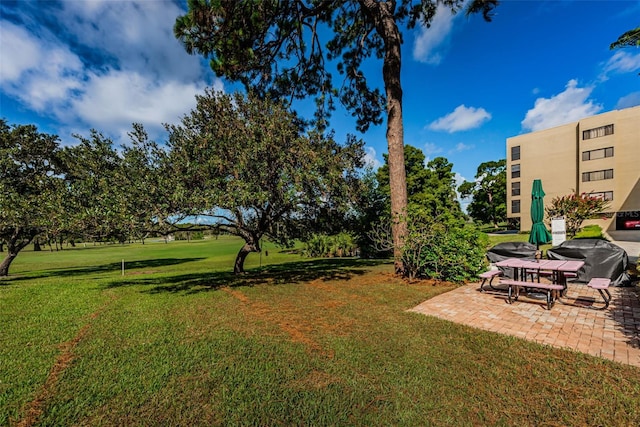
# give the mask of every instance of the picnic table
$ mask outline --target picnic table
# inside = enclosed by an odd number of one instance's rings
[[[547,309],[550,310],[554,303],[558,299],[559,294],[566,291],[566,278],[567,274],[574,274],[584,266],[584,261],[576,260],[535,260],[519,258],[508,258],[498,262],[497,261],[496,266],[505,268],[512,268],[514,280],[501,280],[501,284],[508,285],[508,302],[512,304],[512,298],[517,300],[521,288],[535,289],[544,291],[547,302]],[[551,278],[551,283],[541,283],[539,280],[541,273],[547,273]],[[538,282],[527,282],[526,279],[529,273],[536,273],[538,277]]]
[[[537,273],[544,272],[551,272],[552,282],[560,284],[566,283],[566,276],[568,272],[574,274],[584,266],[585,262],[580,260],[534,260],[522,258],[508,258],[498,262],[494,265],[501,267],[512,268],[514,272],[514,280],[525,280],[527,272],[533,272]]]

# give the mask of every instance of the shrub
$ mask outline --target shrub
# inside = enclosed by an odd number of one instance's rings
[[[340,233],[334,236],[330,236],[323,234],[313,234],[304,244],[304,255],[310,257],[326,257],[330,256],[337,257],[355,256],[357,250],[354,238],[348,233]]]
[[[562,216],[565,218],[567,234],[571,237],[575,236],[580,229],[583,222],[588,219],[603,215],[605,211],[609,208],[610,202],[601,198],[590,196],[586,193],[577,194],[574,189],[574,193],[552,199],[551,205],[545,209],[549,219]]]
[[[411,211],[407,218],[408,226],[408,231],[402,251],[402,258],[405,276],[412,278],[428,278],[459,283],[476,278],[477,274],[485,268],[485,254],[489,244],[487,235],[481,232],[473,224],[466,224],[453,218],[445,216],[435,218],[418,209]],[[371,235],[371,239],[376,242],[377,248],[382,251],[387,251],[393,246],[389,226],[379,225]]]
[[[450,226],[443,223],[435,222],[428,224],[414,223],[409,223],[409,230],[403,251],[402,259],[405,266],[406,274],[409,278],[420,277],[459,283],[475,278],[485,265],[485,255],[488,242],[486,235],[480,232],[474,227],[470,225],[458,225]]]

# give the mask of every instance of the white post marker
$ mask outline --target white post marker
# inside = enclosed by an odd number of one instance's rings
[[[552,244],[554,247],[559,245],[565,241],[566,241],[566,223],[564,217],[559,217],[557,218],[552,218],[551,222],[552,236]]]
[[[122,276],[126,275],[125,274],[125,261],[126,260],[122,259]]]

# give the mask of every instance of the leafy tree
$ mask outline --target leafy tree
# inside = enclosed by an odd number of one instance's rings
[[[60,199],[58,193],[62,187],[59,184],[59,171],[56,166],[56,157],[58,153],[58,136],[40,133],[34,125],[19,125],[9,126],[3,118],[0,122],[0,241],[5,241],[7,248],[7,254],[0,265],[0,276],[8,276],[10,266],[21,250],[25,247],[39,234],[46,230],[47,220],[55,214],[59,208],[55,202]]]
[[[74,135],[79,141],[78,145],[65,147],[60,156],[65,174],[65,178],[70,194],[68,211],[73,223],[71,228],[85,239],[91,238],[98,239],[115,239],[124,242],[128,236],[126,224],[127,210],[127,203],[120,172],[122,165],[122,160],[111,139],[104,137],[99,131],[91,130],[89,138],[78,135]]]
[[[482,267],[486,246],[475,229],[464,224],[464,215],[460,207],[455,190],[455,176],[452,170],[453,166],[446,158],[438,157],[425,164],[426,159],[422,151],[407,144],[404,152],[407,175],[409,208],[407,217],[408,233],[401,251],[401,259],[405,268],[404,275],[410,278],[423,277],[456,282],[463,281],[471,277]],[[386,251],[392,248],[394,243],[385,227],[379,224],[371,228],[370,236],[378,250]],[[385,155],[385,164],[378,169],[377,176],[382,192],[389,191],[383,184],[387,182],[388,170],[387,158]]]
[[[362,190],[358,193],[355,205],[356,217],[350,227],[354,234],[361,257],[368,258],[379,257],[381,254],[371,237],[371,233],[380,222],[389,217],[388,197],[388,180],[387,183],[387,192],[385,193],[378,181],[375,172],[371,169],[367,169],[361,178],[362,186]],[[382,256],[390,256],[391,252]]]
[[[500,222],[506,221],[506,159],[502,159],[498,161],[492,161],[481,163],[478,167],[474,182],[465,181],[458,188],[461,198],[471,197],[473,198],[468,207],[468,214],[477,221],[484,223],[492,223],[496,229]]]
[[[148,233],[158,233],[165,236],[177,229],[177,224],[188,215],[183,212],[191,212],[187,199],[179,186],[177,178],[172,172],[168,152],[150,139],[141,124],[134,124],[129,136],[132,142],[118,150],[111,139],[105,137],[98,131],[92,129],[88,138],[74,134],[80,144],[64,148],[60,156],[70,194],[66,209],[72,225],[68,227],[85,238],[116,240],[123,242],[131,238],[143,240]]]
[[[446,158],[438,157],[425,164],[426,158],[421,150],[408,144],[404,149],[405,165],[407,175],[408,205],[418,208],[425,215],[444,218],[461,222],[464,217],[459,204],[455,190],[455,175],[452,170],[453,166]],[[385,194],[389,195],[389,186],[387,185],[389,173],[389,159],[387,155],[383,155],[385,164],[377,170],[377,179],[381,189]]]
[[[393,1],[359,0],[283,0],[279,1],[231,0],[187,0],[188,12],[175,20],[174,33],[189,53],[199,53],[209,57],[211,66],[217,75],[241,82],[262,96],[291,100],[315,96],[318,108],[317,117],[322,125],[333,107],[336,97],[356,116],[358,129],[364,131],[372,124],[380,124],[385,110],[387,117],[387,138],[389,155],[392,223],[397,271],[403,268],[399,258],[407,226],[402,219],[406,212],[407,198],[404,166],[401,69],[402,26],[411,29],[418,23],[429,26],[440,4],[456,12],[466,6],[466,14],[481,12],[488,22],[498,0],[424,0],[415,2],[410,0]],[[371,56],[381,59],[384,94],[377,88],[372,88],[363,70],[364,61]],[[328,68],[328,63],[335,63],[344,81],[336,85]],[[321,40],[327,26],[333,34],[324,44]]]
[[[632,47],[640,47],[640,27],[636,28],[628,31],[621,35],[615,42],[611,43],[610,48],[612,50],[617,48]]]
[[[410,145],[404,146],[404,160],[406,175],[408,202],[415,201],[417,195],[424,191],[428,178],[428,172],[425,167],[426,163],[426,158],[421,150]],[[384,163],[377,171],[376,177],[382,192],[386,194],[388,200],[390,196],[389,173],[390,172],[389,157],[387,154],[383,154]]]
[[[428,172],[428,178],[426,182],[425,190],[417,195],[414,202],[425,210],[427,215],[434,217],[439,217],[445,222],[451,225],[456,223],[460,224],[465,220],[465,216],[461,209],[457,194],[455,190],[455,174],[453,171],[453,164],[443,157],[437,157],[427,163],[426,168]]]
[[[363,152],[362,143],[350,137],[345,145],[339,145],[330,137],[316,130],[304,134],[300,120],[279,103],[261,99],[251,94],[246,98],[239,94],[228,95],[207,90],[204,96],[197,96],[197,108],[183,118],[180,125],[168,127],[172,173],[181,179],[175,191],[184,193],[190,200],[191,213],[206,213],[213,218],[218,229],[243,238],[245,243],[237,255],[234,268],[235,273],[243,272],[245,259],[250,252],[260,252],[260,240],[264,237],[283,245],[289,245],[293,239],[320,227],[327,215],[347,213],[353,199],[353,191],[359,183],[357,170],[362,167]]]
[[[59,245],[62,247],[63,240],[72,233],[71,227],[73,223],[69,214],[70,199],[68,189],[62,175],[60,179],[52,180],[51,185],[51,189],[46,197],[42,197],[40,201],[40,206],[48,213],[42,220],[43,231],[42,234],[52,251],[54,246],[58,250]],[[38,237],[33,240],[37,241]]]
[[[585,220],[603,215],[609,207],[610,203],[602,198],[592,197],[585,193],[577,194],[574,189],[572,194],[557,197],[552,199],[551,204],[546,209],[547,217],[552,218],[564,216],[567,234],[572,237],[576,235]]]
[[[129,236],[139,239],[144,243],[145,237],[150,233],[159,234],[165,236],[178,228],[190,228],[185,223],[178,226],[179,222],[185,219],[185,215],[178,214],[186,210],[183,205],[189,202],[184,197],[180,197],[183,193],[176,191],[179,181],[171,171],[169,160],[170,156],[167,150],[150,140],[147,133],[141,124],[134,124],[133,129],[129,134],[132,143],[122,148],[122,160],[117,179],[124,193],[124,202],[127,206],[123,220],[123,225]]]

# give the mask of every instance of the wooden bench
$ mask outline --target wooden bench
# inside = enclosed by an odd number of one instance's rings
[[[520,288],[528,288],[542,290],[546,292],[547,310],[550,310],[554,303],[556,298],[554,298],[554,291],[562,291],[565,286],[558,284],[553,284],[533,282],[510,280],[501,280],[500,283],[504,285],[508,285],[508,300],[509,304],[512,304],[512,299],[517,301]]]
[[[491,285],[494,278],[502,275],[502,271],[498,270],[490,270],[479,274],[479,277],[483,279],[483,280],[480,286],[480,291],[483,292],[486,290],[483,287],[487,281],[488,279],[489,281],[489,286],[494,290],[499,290]]]
[[[588,282],[587,286],[594,289],[598,290],[604,301],[604,307],[594,307],[592,306],[589,308],[601,310],[607,309],[612,298],[610,293],[607,288],[610,286],[611,280],[607,278],[593,278]]]

